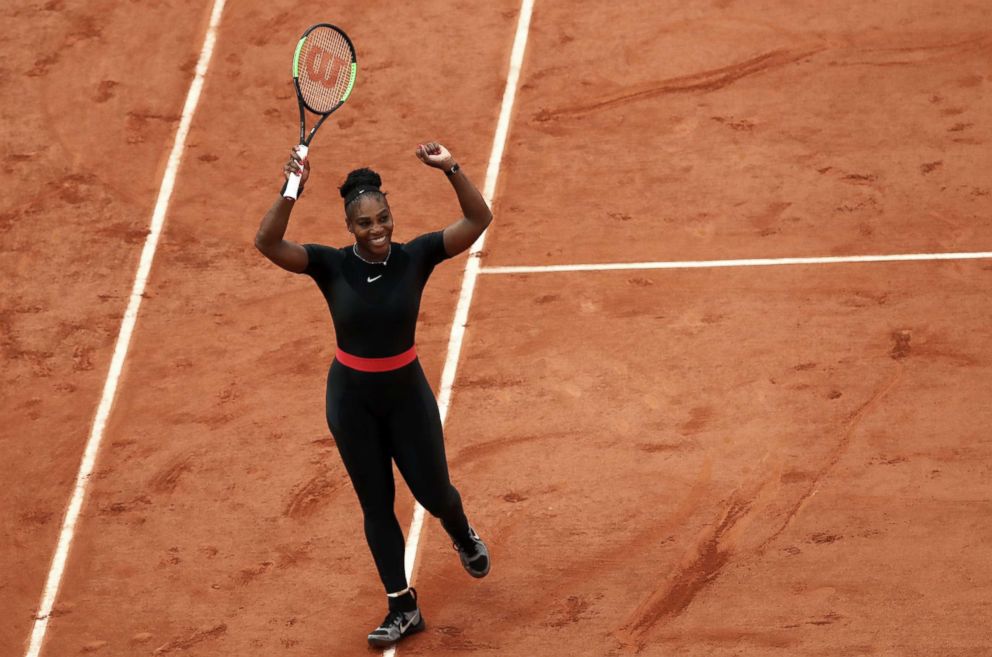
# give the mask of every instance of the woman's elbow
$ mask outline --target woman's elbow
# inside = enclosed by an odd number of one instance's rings
[[[271,245],[270,240],[267,239],[265,234],[263,230],[258,230],[254,237],[254,245],[256,249],[264,254]]]

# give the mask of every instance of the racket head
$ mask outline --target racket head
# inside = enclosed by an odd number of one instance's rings
[[[329,115],[345,102],[351,94],[357,74],[357,58],[353,44],[345,32],[338,27],[327,23],[320,23],[309,27],[299,40],[294,53],[293,64],[293,79],[299,99],[307,109],[316,114]]]

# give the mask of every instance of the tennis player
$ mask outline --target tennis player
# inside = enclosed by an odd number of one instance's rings
[[[389,611],[382,623],[367,636],[371,646],[389,647],[406,636],[426,629],[414,589],[408,585],[404,570],[404,536],[394,512],[393,460],[417,501],[440,522],[450,536],[464,568],[474,578],[486,577],[491,567],[488,549],[466,518],[459,493],[449,481],[439,409],[416,355],[415,330],[423,288],[436,265],[468,249],[490,224],[493,216],[483,197],[443,145],[433,142],[416,147],[416,155],[424,164],[443,171],[454,190],[464,216],[442,230],[424,234],[406,243],[393,242],[394,219],[378,174],[368,168],[350,172],[341,188],[347,230],[354,236],[354,243],[342,248],[296,243],[283,238],[295,201],[280,196],[264,216],[254,242],[259,251],[280,268],[309,275],[327,300],[335,329],[337,349],[328,374],[326,392],[326,420],[362,507],[366,538],[387,596]],[[305,185],[310,175],[310,164],[294,149],[283,170],[284,177],[297,172]]]

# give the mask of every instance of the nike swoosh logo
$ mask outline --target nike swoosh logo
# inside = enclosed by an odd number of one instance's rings
[[[418,620],[419,620],[419,611],[405,624],[401,624],[401,634],[406,632],[408,628]]]
[[[368,277],[366,282],[370,283],[375,281],[382,277],[382,274],[381,274],[374,277]]]

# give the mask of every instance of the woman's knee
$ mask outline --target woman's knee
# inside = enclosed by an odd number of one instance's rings
[[[432,516],[440,518],[446,517],[460,509],[462,504],[460,496],[457,490],[449,484],[447,487],[437,491],[432,491],[432,494],[424,495],[422,500],[419,496],[418,501]]]
[[[395,518],[394,508],[391,500],[387,502],[383,500],[361,500],[361,506],[364,518],[368,522],[386,521]]]

